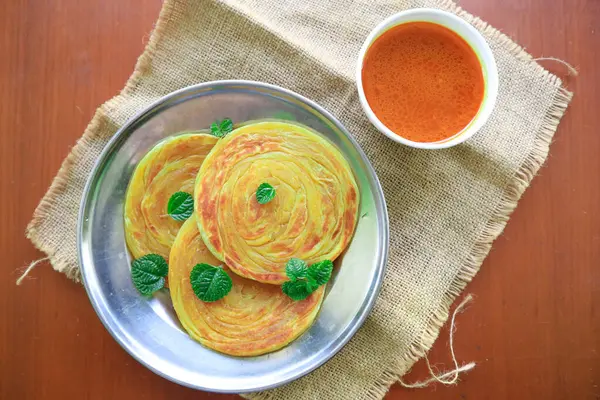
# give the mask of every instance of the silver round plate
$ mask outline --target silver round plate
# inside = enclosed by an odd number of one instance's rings
[[[388,218],[383,193],[375,173],[367,158],[354,139],[334,117],[315,103],[293,92],[268,84],[246,81],[220,81],[200,84],[179,90],[159,100],[124,125],[109,142],[96,164],[87,183],[79,214],[78,247],[82,275],[89,298],[101,321],[121,346],[140,362],[159,375],[183,385],[207,391],[240,393],[269,389],[297,379],[323,364],[345,345],[362,324],[373,306],[381,284],[388,253]],[[350,163],[360,188],[360,213],[356,231],[350,246],[336,262],[335,274],[328,288],[320,313],[311,328],[295,341],[281,350],[261,356],[240,358],[224,355],[204,347],[190,338],[179,324],[167,290],[158,291],[150,300],[138,294],[130,279],[130,256],[124,240],[123,209],[126,190],[135,167],[142,157],[162,138],[184,131],[206,129],[214,120],[227,117],[237,122],[278,117],[282,114],[319,132],[338,147]]]

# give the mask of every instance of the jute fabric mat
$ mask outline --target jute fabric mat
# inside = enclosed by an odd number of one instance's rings
[[[162,96],[186,86],[212,80],[243,79],[268,82],[291,89],[319,103],[335,115],[356,138],[373,164],[384,189],[390,220],[390,257],[381,293],[367,322],[345,348],[325,365],[305,377],[283,387],[247,397],[257,399],[377,399],[431,347],[447,317],[450,304],[477,272],[494,239],[501,233],[518,200],[546,158],[552,137],[572,95],[561,87],[561,81],[538,65],[531,57],[506,36],[447,0],[393,1],[352,0],[224,0],[166,0],[146,48],[121,94],[102,105],[62,166],[29,225],[26,235],[48,256],[54,268],[72,279],[80,280],[76,243],[77,214],[86,179],[107,141],[128,119]],[[384,18],[396,12],[415,7],[433,7],[452,11],[478,28],[490,44],[498,64],[500,83],[496,108],[485,128],[467,143],[451,149],[436,151],[415,150],[392,143],[370,125],[359,104],[354,78],[357,53],[369,31]]]

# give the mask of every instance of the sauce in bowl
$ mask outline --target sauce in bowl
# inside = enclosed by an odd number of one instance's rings
[[[445,27],[434,23],[418,21],[405,23],[392,27],[377,38],[367,50],[362,66],[362,82],[366,99],[373,112],[385,126],[396,134],[414,142],[439,142],[454,136],[468,126],[474,119],[480,110],[485,91],[485,83],[481,64],[474,50],[460,35]]]

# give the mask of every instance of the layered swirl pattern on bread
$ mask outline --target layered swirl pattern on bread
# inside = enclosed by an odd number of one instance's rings
[[[231,276],[233,283],[231,291],[223,298],[214,302],[203,302],[197,298],[190,283],[190,272],[196,264],[204,263],[216,266],[221,265],[202,242],[194,215],[185,222],[176,238],[171,250],[168,276],[172,302],[181,324],[191,337],[207,347],[226,354],[237,356],[252,356],[271,352],[286,346],[310,327],[317,315],[324,295],[324,286],[320,288],[303,301],[294,301],[284,294],[279,286],[266,284],[240,277],[232,273],[224,265],[223,267]]]
[[[198,226],[204,242],[215,257],[224,263],[238,275],[261,282],[279,285],[286,281],[285,264],[291,258],[299,258],[310,264],[322,260],[335,260],[350,242],[356,225],[359,200],[358,188],[348,163],[343,156],[329,141],[307,128],[285,122],[259,122],[240,127],[219,141],[201,166],[196,183],[194,197]],[[276,194],[272,201],[262,205],[257,201],[256,190],[263,182],[274,186]]]

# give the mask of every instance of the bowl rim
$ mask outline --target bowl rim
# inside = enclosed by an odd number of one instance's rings
[[[272,389],[293,381],[311,372],[321,366],[339,352],[350,340],[364,323],[371,311],[378,297],[386,270],[389,253],[389,218],[383,190],[375,170],[363,150],[353,136],[331,113],[315,102],[290,90],[269,83],[247,80],[216,80],[188,86],[170,93],[153,102],[128,120],[108,141],[95,163],[86,182],[80,205],[77,223],[77,244],[78,260],[82,279],[86,292],[94,310],[104,326],[113,338],[130,356],[156,374],[177,384],[194,389],[218,393],[246,393]],[[373,188],[378,194],[375,199],[377,209],[382,220],[378,233],[381,237],[381,250],[378,256],[378,267],[374,277],[374,288],[365,299],[352,326],[335,340],[330,352],[286,378],[276,382],[253,387],[246,390],[209,388],[179,379],[156,368],[116,333],[116,325],[111,323],[107,310],[103,309],[94,294],[87,276],[90,272],[85,266],[83,259],[83,238],[87,223],[85,217],[90,206],[90,190],[92,183],[96,181],[101,168],[123,134],[154,110],[187,92],[193,92],[223,86],[245,86],[278,92],[310,107],[317,111],[345,135],[360,156],[366,167],[367,172],[371,175]]]
[[[462,143],[469,139],[483,127],[489,118],[495,106],[498,92],[498,73],[494,55],[483,35],[472,25],[455,14],[443,10],[432,8],[415,8],[396,13],[383,20],[368,35],[360,49],[356,65],[355,76],[357,89],[361,105],[368,119],[377,129],[391,140],[414,148],[425,149],[442,149],[452,147]],[[475,52],[480,51],[481,55],[480,64],[488,71],[488,76],[483,78],[487,89],[478,112],[466,127],[452,136],[441,141],[435,142],[416,142],[405,138],[395,133],[381,122],[370,107],[365,95],[362,80],[362,68],[365,56],[371,44],[382,34],[395,26],[406,23],[398,20],[406,17],[431,15],[456,22],[468,31],[474,37],[478,39],[475,45],[453,29],[443,24],[439,24],[454,32],[464,39]],[[483,58],[488,58],[485,62],[488,68],[485,68]],[[407,22],[416,22],[420,20],[416,20]]]

